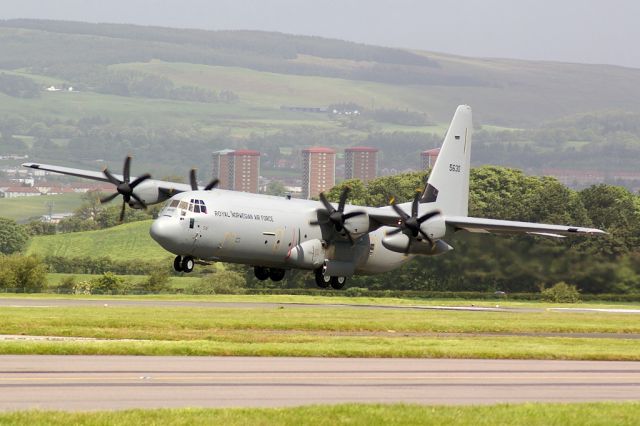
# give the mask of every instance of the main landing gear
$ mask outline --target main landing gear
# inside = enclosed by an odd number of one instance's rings
[[[261,281],[265,280],[270,279],[275,282],[281,281],[285,276],[286,272],[285,269],[264,267],[260,266],[256,266],[254,269],[254,274],[257,279]]]
[[[175,271],[180,272],[190,273],[193,269],[195,264],[194,258],[191,256],[185,256],[184,258],[179,255],[174,259],[173,266]]]
[[[330,286],[334,289],[339,290],[343,288],[346,282],[346,277],[340,276],[330,276],[324,275],[322,267],[315,271],[315,280],[317,285],[321,288],[327,288]]]

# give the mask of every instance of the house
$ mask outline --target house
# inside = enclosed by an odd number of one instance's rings
[[[40,196],[41,194],[36,188],[30,187],[14,186],[3,189],[0,189],[0,198],[12,198],[30,196]]]

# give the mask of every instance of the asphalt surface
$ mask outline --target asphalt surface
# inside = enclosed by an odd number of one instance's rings
[[[15,307],[61,307],[84,306],[96,306],[151,307],[171,307],[226,308],[277,308],[283,306],[295,308],[337,308],[399,310],[445,310],[489,312],[495,312],[519,310],[526,311],[543,311],[543,309],[487,307],[467,306],[435,306],[413,305],[394,305],[340,304],[306,303],[288,302],[228,302],[206,301],[171,300],[100,299],[76,299],[64,298],[60,299],[38,298],[15,298],[0,298],[0,306]]]
[[[472,404],[517,403],[534,401],[547,402],[569,402],[637,400],[640,396],[640,362],[601,362],[579,361],[404,359],[204,357],[66,356],[0,356],[0,410],[35,409],[93,410],[139,408],[182,407],[270,407],[353,402],[368,403]]]

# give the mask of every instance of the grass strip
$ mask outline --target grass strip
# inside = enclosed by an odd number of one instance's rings
[[[640,323],[637,315],[616,314],[595,312],[575,313],[550,311],[534,312],[521,311],[497,312],[442,311],[434,310],[370,309],[350,309],[327,307],[249,307],[137,306],[109,305],[107,301],[105,306],[54,306],[20,307],[4,306],[0,311],[0,334],[19,334],[43,336],[67,336],[124,339],[201,340],[213,337],[220,331],[272,331],[436,333],[610,333],[622,336],[627,333],[640,333]]]
[[[352,337],[318,336],[303,334],[290,334],[230,333],[206,340],[173,341],[159,340],[127,341],[58,341],[36,340],[6,340],[0,342],[0,354],[22,355],[27,354],[50,355],[137,355],[168,356],[289,356],[312,357],[359,357],[434,358],[518,359],[640,361],[640,344],[638,340],[622,339],[505,337],[441,337],[433,338],[360,336]]]
[[[269,424],[290,425],[310,424],[319,425],[451,425],[545,425],[636,425],[640,414],[640,402],[623,403],[545,404],[538,403],[520,404],[504,404],[484,406],[428,406],[397,404],[390,405],[370,404],[319,405],[288,408],[176,409],[137,410],[84,412],[43,411],[20,411],[0,414],[0,424],[7,425],[37,424],[42,425],[66,425],[70,424],[97,425],[129,424],[144,425],[170,424],[175,425],[210,424],[239,425],[265,425]]]
[[[79,295],[36,293],[31,294],[17,293],[1,293],[1,299],[51,299],[126,300],[164,300],[206,302],[245,302],[268,303],[299,303],[322,304],[375,305],[402,306],[436,306],[489,307],[541,309],[562,307],[567,308],[605,308],[640,309],[640,304],[636,302],[600,302],[596,301],[573,304],[563,303],[551,303],[536,301],[500,299],[490,300],[455,299],[429,299],[386,297],[360,297],[301,295],[197,295],[175,294],[131,295]],[[79,281],[96,277],[100,275],[78,274],[52,274],[48,274],[53,285],[57,285],[64,277],[74,275]],[[200,279],[199,277],[172,277],[172,284],[181,287]],[[148,276],[120,275],[136,282],[144,280]]]

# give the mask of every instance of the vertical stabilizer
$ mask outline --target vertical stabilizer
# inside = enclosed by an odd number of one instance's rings
[[[460,105],[457,109],[448,130],[434,166],[428,180],[427,186],[421,198],[420,203],[429,203],[435,209],[440,209],[445,216],[468,216],[468,204],[470,161],[470,156],[472,133],[472,112],[470,106]]]

